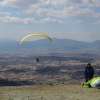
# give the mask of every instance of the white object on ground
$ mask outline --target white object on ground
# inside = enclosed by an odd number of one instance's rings
[[[100,86],[100,80],[95,80],[91,85],[91,87],[95,88],[99,86]]]

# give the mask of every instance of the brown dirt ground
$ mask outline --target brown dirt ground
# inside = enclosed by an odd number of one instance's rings
[[[7,87],[9,86],[0,87],[0,100],[100,100],[100,89],[92,88],[84,88],[80,85],[55,85],[53,86],[15,86]]]

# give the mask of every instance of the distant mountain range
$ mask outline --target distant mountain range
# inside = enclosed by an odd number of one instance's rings
[[[93,49],[97,50],[95,49],[100,49],[100,40],[97,40],[93,42],[85,42],[79,41],[68,39],[62,39],[54,38],[52,39],[52,43],[47,39],[42,39],[34,41],[24,41],[20,46],[20,41],[16,41],[12,39],[8,39],[6,38],[4,39],[0,39],[0,51],[16,50],[18,51],[19,49],[19,51],[22,50],[27,50],[31,49],[36,50],[41,50],[39,49],[44,50],[50,50],[52,51],[59,50],[63,51],[62,50],[66,51],[64,50],[70,50],[74,51],[72,50],[88,49]]]

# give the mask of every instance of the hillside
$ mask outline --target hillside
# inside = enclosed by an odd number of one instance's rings
[[[46,86],[28,86],[14,87],[10,86],[12,87],[0,87],[0,100],[100,100],[100,89],[92,88],[84,88],[80,86],[82,85],[78,85],[73,84],[69,85],[62,85]]]
[[[85,52],[79,51],[81,52],[75,52],[57,53],[44,53],[46,52],[41,53],[33,52],[20,53],[14,52],[16,53],[10,52],[12,53],[6,52],[3,54],[2,52],[0,55],[0,86],[14,86],[31,85],[41,85],[60,84],[65,83],[63,84],[70,83],[79,83],[82,81],[84,81],[84,70],[88,62],[91,62],[95,72],[95,76],[100,76],[100,52]],[[37,56],[39,58],[39,62],[37,64],[36,60]]]

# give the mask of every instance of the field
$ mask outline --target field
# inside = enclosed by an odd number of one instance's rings
[[[0,87],[0,100],[100,100],[100,89],[90,88],[82,88],[81,85],[77,85],[71,84],[73,85],[62,85],[46,86],[24,86],[18,87],[20,86],[16,87],[17,86],[13,87],[12,86],[10,87]]]
[[[24,53],[20,53],[12,52],[10,53],[5,53],[0,54],[0,85],[3,86],[12,86],[29,85],[53,85],[62,84],[73,83],[78,84],[84,81],[84,70],[88,62],[92,62],[91,63],[95,71],[95,76],[100,76],[100,54],[98,53],[95,54],[93,53],[77,52],[56,53],[35,53],[30,52]],[[40,59],[38,63],[36,61],[36,57],[38,57]]]

